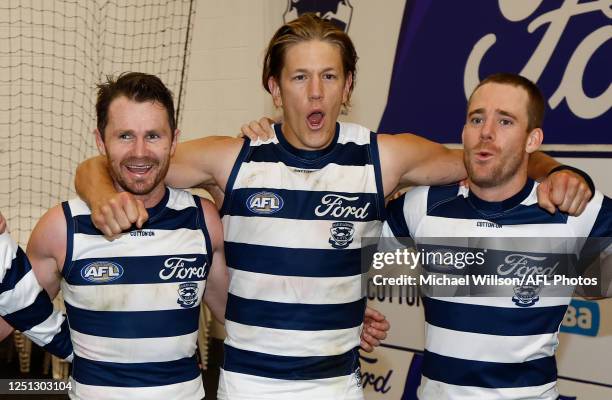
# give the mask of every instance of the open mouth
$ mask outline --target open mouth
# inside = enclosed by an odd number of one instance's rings
[[[479,161],[483,161],[481,162],[487,161],[494,157],[494,153],[489,151],[483,150],[476,152],[476,159]]]
[[[124,165],[124,167],[131,173],[137,175],[144,175],[146,174],[152,169],[153,165],[149,164],[141,165],[132,164]]]
[[[307,118],[308,125],[311,130],[316,130],[320,129],[323,125],[325,115],[322,111],[316,110],[308,115]]]

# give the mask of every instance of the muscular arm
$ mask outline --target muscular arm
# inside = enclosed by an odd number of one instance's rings
[[[142,202],[135,200],[131,194],[124,192],[118,194],[114,187],[107,168],[106,158],[99,156],[87,160],[80,164],[76,171],[75,184],[77,192],[81,198],[87,202],[92,211],[92,219],[95,225],[99,229],[108,237],[118,234],[135,224],[140,228],[148,216],[146,210]],[[224,190],[232,168],[243,144],[243,139],[221,136],[212,136],[180,143],[177,147],[176,153],[171,160],[170,167],[165,180],[166,184],[173,187],[188,188],[215,185]]]
[[[224,252],[224,241],[221,221],[216,208],[214,204],[208,200],[202,199],[202,205],[204,213],[206,225],[210,236],[213,255],[213,261],[208,275],[204,299],[214,316],[219,322],[224,323],[225,319],[225,313],[229,283],[229,273],[226,264]]]
[[[390,194],[399,187],[422,185],[438,185],[452,183],[466,178],[467,176],[462,157],[462,150],[453,150],[419,136],[405,133],[396,135],[378,134],[378,142],[385,196]]]
[[[67,238],[66,221],[60,204],[49,210],[39,221],[32,232],[28,244],[26,253],[32,265],[32,268],[40,285],[47,291],[51,299],[55,298],[59,291],[61,279],[61,269],[64,263]]]

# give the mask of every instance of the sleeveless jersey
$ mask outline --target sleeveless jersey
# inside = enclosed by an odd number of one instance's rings
[[[110,242],[92,225],[90,211],[83,201],[76,199],[62,203],[68,226],[68,238],[66,260],[63,270],[62,288],[75,352],[72,373],[73,388],[69,396],[74,399],[187,400],[200,400],[204,395],[201,377],[195,354],[200,307],[212,258],[211,245],[204,219],[200,199],[187,192],[167,188],[165,195],[158,205],[148,210],[150,218],[141,229],[127,232]]]
[[[279,125],[275,126],[276,137],[267,141],[245,142],[228,182],[222,213],[227,260],[231,276],[226,315],[225,359],[219,386],[219,397],[233,400],[280,399],[363,399],[360,384],[358,350],[365,306],[361,290],[360,250],[362,236],[379,236],[384,210],[384,200],[376,135],[356,124],[338,123],[332,145],[321,151],[301,151],[291,146],[283,136]]]
[[[514,295],[491,297],[460,296],[454,297],[424,296],[426,338],[421,385],[418,394],[420,400],[466,399],[510,400],[514,399],[555,400],[560,396],[556,388],[557,370],[554,353],[558,345],[558,332],[571,298],[567,290],[561,290],[565,295],[545,295],[560,288],[525,285],[514,289]],[[521,248],[522,260],[516,258],[521,254],[514,254],[497,268],[499,276],[509,277],[524,266],[529,266],[529,256],[546,266],[546,260],[556,256],[548,246],[551,242],[548,238],[612,237],[612,201],[597,191],[583,213],[577,218],[558,212],[552,215],[539,207],[537,202],[536,183],[529,180],[518,194],[502,202],[487,202],[478,198],[467,189],[458,185],[416,188],[388,205],[388,218],[383,229],[383,236],[412,237],[417,242],[431,237],[502,238],[499,243],[510,243],[512,237],[541,238],[533,241],[530,249]],[[517,241],[522,246],[529,241]]]
[[[12,326],[22,332],[36,344],[60,358],[72,360],[72,346],[69,335],[68,323],[62,313],[53,310],[53,305],[47,293],[39,284],[33,272],[29,261],[22,249],[13,241],[7,232],[0,235],[0,315]]]

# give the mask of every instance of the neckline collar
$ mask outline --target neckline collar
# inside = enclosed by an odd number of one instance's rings
[[[496,202],[492,202],[484,200],[478,197],[470,190],[468,194],[468,199],[470,202],[476,209],[488,212],[505,212],[515,207],[528,197],[534,186],[534,180],[527,178],[527,181],[521,190],[512,196],[504,200]]]
[[[168,187],[165,187],[165,192],[163,197],[157,204],[152,207],[146,209],[148,213],[149,217],[148,222],[150,222],[156,218],[154,217],[157,217],[166,206],[168,202],[169,198],[170,192]]]
[[[309,162],[317,161],[319,159],[329,154],[335,147],[338,141],[340,126],[341,125],[336,121],[334,137],[331,143],[323,149],[317,150],[305,150],[296,148],[287,141],[282,132],[282,124],[275,124],[274,127],[275,133],[281,147],[294,156],[299,158],[304,161]]]

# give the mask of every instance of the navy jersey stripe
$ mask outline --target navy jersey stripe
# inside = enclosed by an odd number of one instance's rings
[[[354,193],[319,191],[310,191],[260,188],[244,188],[234,190],[232,194],[233,200],[227,211],[231,216],[265,216],[271,218],[283,218],[305,220],[334,220],[364,222],[378,219],[377,205],[378,193]],[[263,192],[271,192],[282,199],[282,207],[270,214],[264,214],[258,213],[255,207],[262,198],[255,195]],[[334,204],[335,212],[328,209]],[[364,212],[360,212],[355,209],[364,209]],[[264,201],[267,199],[264,194]],[[320,216],[316,213],[324,214]]]
[[[403,211],[405,198],[406,194],[404,192],[400,197],[389,202],[387,206],[387,222],[393,233],[397,238],[404,237],[412,237],[405,219]]]
[[[196,207],[189,207],[182,210],[177,210],[166,208],[155,216],[159,218],[154,221],[149,220],[144,223],[141,230],[151,229],[162,230],[173,230],[180,226],[181,228],[194,230],[199,229],[197,222],[197,215],[198,211]],[[90,235],[103,235],[103,233],[94,226],[90,214],[86,215],[79,215],[74,217],[78,229],[75,233]],[[134,230],[140,230],[133,226]],[[160,215],[164,218],[159,219]]]
[[[232,202],[232,198],[234,190],[233,189],[234,184],[239,171],[242,164],[249,155],[252,149],[250,145],[250,139],[245,136],[244,142],[233,166],[230,174],[228,178],[224,192],[225,194],[222,206],[219,212],[221,217],[227,214],[227,209]]]
[[[377,208],[381,219],[386,219],[385,197],[385,193],[383,185],[380,157],[377,137],[377,133],[373,132],[370,132],[370,144],[369,155],[371,158],[370,164],[373,164],[375,173],[375,177],[376,185],[378,193],[378,199]]]
[[[459,184],[448,184],[450,185],[437,186],[433,186],[428,189],[427,198],[427,208],[428,212],[445,203],[452,200],[456,199],[458,196],[459,188]]]
[[[286,276],[319,277],[340,277],[357,275],[361,273],[361,249],[332,249],[328,250],[316,249],[296,249],[238,243],[232,242],[225,242],[225,248],[228,267],[245,271]]]
[[[568,216],[558,211],[552,215],[535,204],[527,206],[519,203],[532,191],[533,181],[528,181],[524,188],[510,199],[496,203],[483,201],[470,194],[467,199],[458,194],[459,184],[432,187],[428,189],[427,204],[427,215],[452,219],[485,219],[503,225],[544,224],[566,224]],[[508,208],[511,203],[515,204],[512,208]]]
[[[176,310],[146,311],[92,311],[75,307],[66,302],[65,303],[71,329],[85,334],[104,337],[125,338],[140,338],[169,337],[189,334],[198,330],[199,307]]]
[[[33,303],[26,307],[9,314],[4,315],[3,318],[12,326],[22,331],[26,331],[43,322],[50,316],[53,311],[53,307],[48,295],[43,289],[38,294]]]
[[[508,308],[457,303],[424,297],[422,298],[425,309],[425,318],[428,323],[443,328],[459,331],[493,335],[512,336],[537,335],[557,332],[568,305],[563,305],[547,307],[519,308]]]
[[[62,358],[66,358],[71,354],[73,350],[71,342],[69,335],[69,328],[67,319],[65,319],[61,325],[61,332],[55,335],[51,341],[42,348]]]
[[[274,355],[255,352],[239,349],[226,344],[224,347],[225,359],[223,370],[277,379],[294,380],[303,380],[322,379],[353,374],[359,366],[359,357],[358,350],[354,349],[344,354],[331,356],[295,357]]]
[[[334,149],[333,152],[323,157],[323,162],[320,157],[311,161],[301,158],[287,152],[280,146],[274,143],[266,144],[254,147],[252,154],[248,160],[252,162],[277,162],[280,158],[288,167],[311,169],[321,169],[331,161],[335,164],[346,166],[361,166],[371,164],[368,154],[369,150],[367,145],[361,145],[351,142],[343,144],[334,144],[340,149]],[[333,154],[333,159],[327,158]]]
[[[598,215],[589,235],[589,237],[612,237],[612,199],[606,196],[603,196],[602,204]]]
[[[0,283],[0,294],[10,290],[14,289],[16,284],[31,270],[31,266],[28,259],[23,251],[21,247],[17,247],[16,256],[12,260],[10,269],[6,270],[5,274]]]
[[[67,228],[67,232],[66,253],[64,263],[61,270],[61,275],[65,278],[69,276],[71,271],[74,239],[75,226],[76,222],[73,218],[69,203],[68,201],[61,202],[62,208],[66,222]]]
[[[257,300],[243,298],[229,293],[227,303],[226,319],[245,325],[264,327],[276,329],[311,331],[345,329],[359,326],[363,320],[365,308],[365,298],[350,303],[334,304],[310,304],[282,303]]]
[[[204,236],[206,247],[206,256],[210,264],[206,271],[205,279],[207,278],[210,271],[210,267],[212,266],[213,260],[212,242],[207,228],[205,218],[204,211],[202,205],[202,201],[199,196],[193,194],[193,198],[197,208],[196,219],[196,223],[197,227],[201,230]]]
[[[557,381],[557,370],[554,356],[545,357],[520,363],[502,363],[468,360],[444,356],[424,350],[423,375],[428,378],[449,384],[463,386],[471,386],[487,388],[506,388],[538,386]]]
[[[192,380],[200,375],[195,356],[172,361],[162,362],[134,363],[119,363],[95,361],[80,357],[75,355],[73,363],[73,377],[78,383],[89,385],[124,387],[143,387],[169,385]]]
[[[194,274],[180,275],[165,267],[165,261],[176,256],[171,254],[160,256],[120,257],[104,258],[86,258],[75,260],[71,268],[74,272],[70,274],[65,278],[66,282],[72,285],[102,285],[167,283],[200,280],[204,279],[206,275],[202,277]],[[106,262],[104,261],[112,262],[119,265],[123,268],[123,274],[118,279],[105,282],[93,282],[86,279],[83,275],[86,275],[86,267],[93,263]],[[206,254],[181,254],[179,258],[186,259],[195,259],[195,261],[184,261],[183,264],[188,268],[197,268],[198,273],[205,268],[207,259]],[[159,275],[161,271],[168,279],[161,280]],[[183,269],[178,271],[184,273]]]

